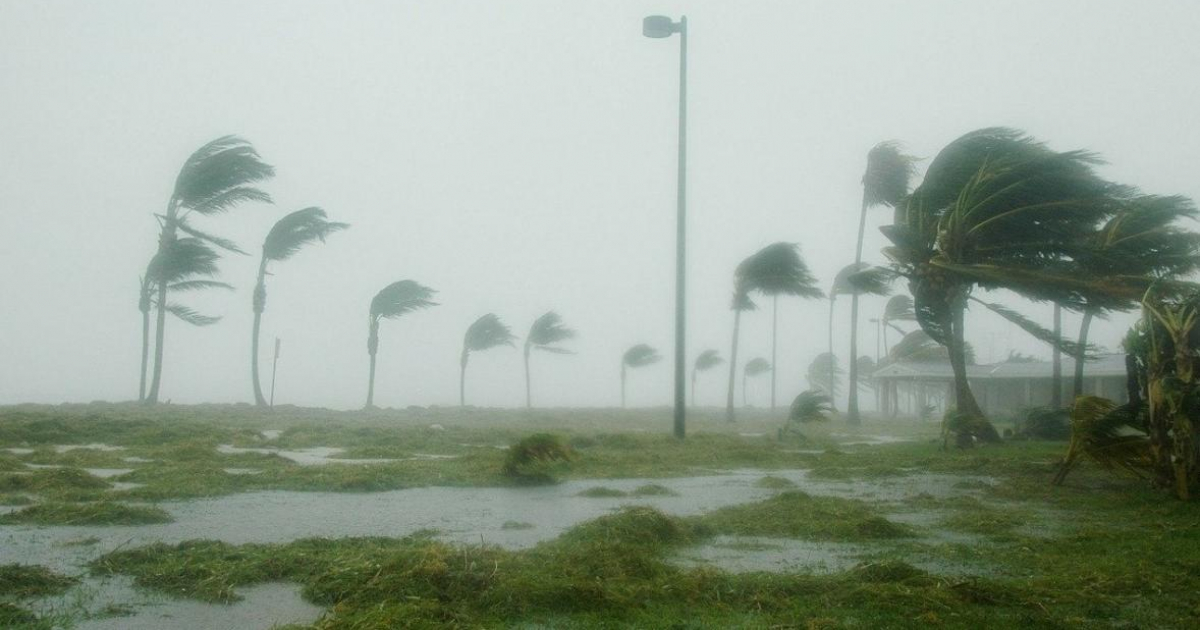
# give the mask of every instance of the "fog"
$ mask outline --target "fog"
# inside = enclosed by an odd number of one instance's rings
[[[221,278],[238,290],[189,295],[186,303],[224,319],[204,329],[168,319],[162,399],[180,403],[253,401],[249,371],[252,292],[262,239],[286,212],[315,205],[352,227],[272,268],[263,323],[263,367],[269,379],[271,339],[282,338],[276,402],[312,406],[358,408],[366,397],[366,312],[373,294],[393,280],[412,279],[437,289],[438,307],[382,323],[376,396],[379,406],[456,405],[462,333],[479,315],[495,311],[522,339],[534,317],[554,309],[579,333],[570,355],[534,356],[534,403],[545,407],[618,405],[620,353],[637,342],[655,345],[667,360],[629,375],[630,405],[666,405],[671,401],[678,40],[642,37],[641,17],[656,13],[689,17],[689,357],[710,346],[728,357],[732,320],[728,302],[736,262],[772,241],[795,241],[825,288],[853,255],[865,154],[879,140],[900,140],[911,154],[928,157],[967,130],[998,125],[1022,128],[1057,149],[1090,148],[1108,159],[1103,175],[1149,192],[1200,197],[1200,130],[1188,124],[1200,108],[1198,84],[1200,5],[1181,2],[666,2],[436,1],[414,2],[8,2],[0,6],[0,403],[136,399],[140,351],[137,281],[157,245],[158,223],[183,160],[201,144],[228,133],[248,138],[278,173],[266,186],[275,204],[249,204],[196,224],[233,240],[254,255],[223,257]],[[780,300],[780,402],[807,388],[805,368],[826,346],[827,301]],[[520,350],[503,348],[472,355],[467,401],[487,407],[525,404]],[[978,307],[968,314],[967,334],[981,361],[1000,360],[1012,349],[1048,358],[1050,349]],[[758,311],[743,318],[741,360],[770,355],[770,312]],[[859,352],[875,355],[874,324],[884,299],[863,298]],[[1119,314],[1092,327],[1094,343],[1114,348],[1134,316]],[[890,210],[876,209],[869,217],[865,259],[877,263]],[[724,401],[724,377],[717,370],[701,378],[700,404]],[[1008,304],[1048,325],[1050,308],[1002,294]],[[847,360],[848,299],[843,299],[836,322],[839,356]],[[765,380],[750,395],[751,404],[767,403]],[[1073,336],[1079,318],[1068,313],[1064,331]]]

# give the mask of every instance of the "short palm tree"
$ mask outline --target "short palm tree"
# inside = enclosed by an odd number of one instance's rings
[[[723,363],[724,359],[720,357],[719,352],[714,349],[707,349],[700,353],[695,360],[691,376],[692,398],[692,405],[696,406],[696,382],[698,373],[707,371]]]
[[[571,354],[570,350],[555,345],[573,338],[577,335],[576,331],[566,327],[562,322],[562,318],[557,313],[550,311],[537,318],[532,325],[525,341],[523,350],[526,388],[527,408],[532,408],[530,368],[530,357],[532,349],[557,354]]]
[[[983,302],[971,296],[972,289],[1008,289],[1034,300],[1056,302],[1068,308],[1081,308],[1088,297],[1129,298],[1144,290],[1146,283],[1123,277],[1093,277],[1078,273],[1070,262],[1078,251],[1078,235],[1090,233],[1120,208],[1129,191],[1097,177],[1092,167],[1098,162],[1092,154],[1080,151],[1056,152],[1020,132],[1011,129],[991,128],[968,133],[945,147],[931,163],[923,182],[896,208],[896,223],[882,229],[892,245],[884,250],[895,272],[908,278],[918,323],[935,341],[947,346],[955,378],[955,398],[958,411],[973,417],[983,415],[967,381],[963,322],[968,300],[977,301],[1051,343],[1062,344],[1061,339],[1008,309]]]
[[[883,336],[884,351],[885,355],[890,353],[890,346],[887,340],[888,329],[890,328],[903,336],[908,333],[895,324],[899,321],[915,321],[915,313],[913,309],[913,300],[909,295],[899,294],[890,298],[885,306],[881,321]]]
[[[379,326],[382,319],[395,319],[405,314],[438,305],[430,300],[437,291],[411,280],[404,280],[395,282],[380,290],[372,300],[369,311],[369,330],[367,346],[369,357],[369,383],[365,408],[374,408],[374,389],[376,366],[376,359],[379,343]]]
[[[829,421],[829,414],[833,411],[830,397],[823,391],[812,389],[800,393],[792,402],[789,412],[788,421],[782,433],[794,432],[801,437],[805,436],[799,427],[816,422]]]
[[[743,369],[742,389],[743,393],[743,407],[748,407],[748,402],[747,385],[748,379],[773,371],[772,364],[764,358],[759,357],[753,359],[746,363]]]
[[[270,230],[262,246],[262,253],[252,303],[254,317],[252,331],[252,355],[251,359],[253,391],[256,405],[263,408],[269,406],[262,392],[259,374],[259,345],[262,314],[265,308],[266,297],[265,278],[269,274],[268,267],[271,262],[281,262],[287,260],[300,251],[305,245],[319,241],[323,243],[329,235],[349,227],[348,223],[328,222],[326,213],[319,207],[309,207],[289,214],[280,219]]]
[[[1145,432],[1144,423],[1145,405],[1138,401],[1119,406],[1107,399],[1093,396],[1084,396],[1077,399],[1070,412],[1071,436],[1067,452],[1053,480],[1053,485],[1061,485],[1070,471],[1076,466],[1082,457],[1086,457],[1111,470],[1122,471],[1143,478],[1154,465],[1150,440]]]
[[[621,407],[626,408],[626,382],[627,370],[641,368],[656,363],[662,359],[656,349],[646,344],[637,344],[626,350],[622,357],[620,377],[621,381]]]
[[[511,332],[510,328],[506,325],[492,312],[482,316],[470,325],[465,334],[460,363],[460,406],[465,406],[465,375],[470,353],[482,351],[505,345],[512,347],[516,338]]]
[[[750,293],[756,291],[773,298],[772,343],[772,359],[777,358],[777,299],[779,295],[791,295],[806,298],[820,298],[825,296],[816,286],[816,280],[801,256],[799,247],[796,243],[777,242],[767,246],[743,260],[735,270],[734,295],[732,307],[735,312],[733,347],[731,352],[729,390],[727,401],[727,420],[734,421],[733,394],[736,369],[736,359],[741,311],[754,309],[754,305],[750,298]],[[776,380],[772,377],[772,409],[774,409]]]
[[[150,312],[157,304],[158,282],[166,282],[168,291],[187,292],[215,288],[233,290],[232,285],[211,279],[218,273],[217,262],[220,256],[205,242],[192,236],[174,240],[170,246],[153,257],[140,281],[139,309],[142,315],[142,338],[141,371],[139,386],[139,401],[145,400],[146,392],[150,336]],[[164,310],[185,322],[195,326],[206,326],[217,322],[221,318],[199,314],[189,307],[176,303],[167,303]]]
[[[227,250],[243,253],[232,242],[197,229],[189,220],[192,215],[209,216],[223,213],[244,202],[270,202],[270,197],[254,185],[273,177],[274,169],[262,161],[251,144],[235,136],[225,136],[206,144],[191,155],[180,170],[164,214],[156,215],[161,227],[157,252],[166,252],[179,237],[180,232]],[[157,402],[161,391],[166,313],[171,283],[164,278],[152,278],[156,294],[155,307],[157,311],[154,362],[152,381],[144,402],[152,404]]]
[[[841,376],[844,372],[838,367],[836,355],[828,353],[821,353],[814,358],[807,369],[807,380],[810,387],[824,392],[831,400],[836,396],[841,384]]]
[[[902,152],[899,144],[893,141],[879,143],[869,151],[862,181],[863,191],[860,212],[860,221],[857,238],[854,265],[861,265],[867,212],[872,207],[881,206],[896,207],[908,194],[911,180],[915,173],[916,158]],[[847,409],[847,420],[854,424],[860,421],[859,415],[857,389],[858,377],[857,364],[853,360],[857,355],[859,296],[866,291],[861,289],[851,292],[850,351],[849,395]]]

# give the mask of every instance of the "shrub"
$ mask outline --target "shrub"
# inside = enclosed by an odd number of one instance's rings
[[[573,457],[572,450],[556,436],[542,433],[532,435],[521,440],[508,450],[503,470],[506,476],[523,483],[556,483],[556,473],[565,466]]]

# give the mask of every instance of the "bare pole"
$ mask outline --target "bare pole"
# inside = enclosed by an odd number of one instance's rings
[[[686,151],[687,109],[686,105],[687,85],[687,17],[682,16],[677,27],[681,37],[680,52],[679,118],[678,144],[677,213],[676,290],[674,398],[674,437],[684,439],[686,432],[685,364],[686,323],[685,312],[686,226]]]
[[[275,390],[277,367],[278,360],[280,356],[281,342],[280,338],[275,338],[275,348],[273,362],[269,407],[273,409]]]

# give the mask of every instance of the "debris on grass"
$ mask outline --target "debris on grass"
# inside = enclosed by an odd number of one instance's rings
[[[726,507],[696,518],[718,533],[740,535],[788,537],[821,540],[856,541],[898,538],[913,536],[914,532],[906,526],[889,521],[876,513],[866,504],[860,501],[833,497],[815,497],[800,491],[787,491],[760,502]]]
[[[61,594],[78,583],[78,579],[56,573],[45,567],[37,565],[15,564],[0,565],[0,597],[8,597],[21,599]]]
[[[107,501],[86,503],[42,503],[0,516],[0,524],[69,525],[73,526],[94,525],[137,525],[166,523],[174,520],[167,512],[154,506],[132,505]]]

